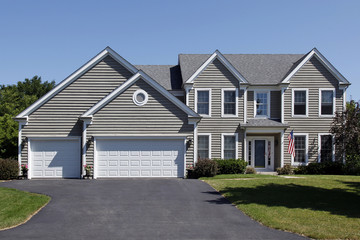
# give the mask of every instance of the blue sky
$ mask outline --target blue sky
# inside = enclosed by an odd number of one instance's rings
[[[360,100],[360,0],[334,1],[326,0],[278,1],[215,1],[211,0],[203,1],[186,0],[176,1],[65,1],[12,1],[2,0],[0,10],[0,84],[12,84],[38,74],[44,80],[54,80],[58,83],[107,46],[112,48],[133,64],[176,64],[178,53],[211,53],[218,49],[223,53],[307,53],[315,46],[352,84],[347,94],[356,100]]]

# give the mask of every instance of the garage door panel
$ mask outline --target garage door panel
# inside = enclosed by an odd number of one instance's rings
[[[99,177],[184,177],[184,140],[106,140],[102,139],[97,141],[96,148],[96,153],[97,163],[95,167]]]
[[[61,140],[32,140],[30,145],[31,147],[31,169],[30,169],[32,177],[37,178],[76,178],[80,177],[80,144],[79,140],[75,139],[63,139]]]

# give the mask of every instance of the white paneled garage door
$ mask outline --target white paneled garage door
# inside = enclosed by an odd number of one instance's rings
[[[164,140],[154,139],[137,139],[128,140],[110,139],[98,139],[96,142],[96,166],[95,164],[96,177],[179,177],[184,177],[184,139],[168,139]]]
[[[80,167],[81,163],[80,158],[80,139],[65,139],[57,140],[52,139],[44,140],[38,139],[30,141],[31,154],[30,163],[30,168],[31,174],[29,175],[33,178],[80,178]]]

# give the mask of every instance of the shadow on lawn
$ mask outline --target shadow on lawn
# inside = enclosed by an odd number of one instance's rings
[[[359,209],[360,198],[359,194],[347,191],[343,189],[329,189],[291,184],[285,185],[270,183],[265,185],[254,187],[248,187],[226,188],[220,192],[235,204],[254,204],[252,203],[268,206],[277,206],[289,208],[294,208],[309,209],[317,211],[327,211],[333,214],[346,216],[353,218],[360,218],[360,207]],[[225,203],[221,196],[218,200],[210,200],[206,202],[218,204],[225,204]],[[203,193],[215,194],[211,192],[205,192]],[[355,187],[359,187],[357,182]]]

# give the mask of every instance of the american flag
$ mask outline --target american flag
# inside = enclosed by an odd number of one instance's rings
[[[294,157],[295,157],[295,152],[294,141],[293,130],[292,130],[289,135],[288,138],[289,139],[288,152],[290,154]]]

